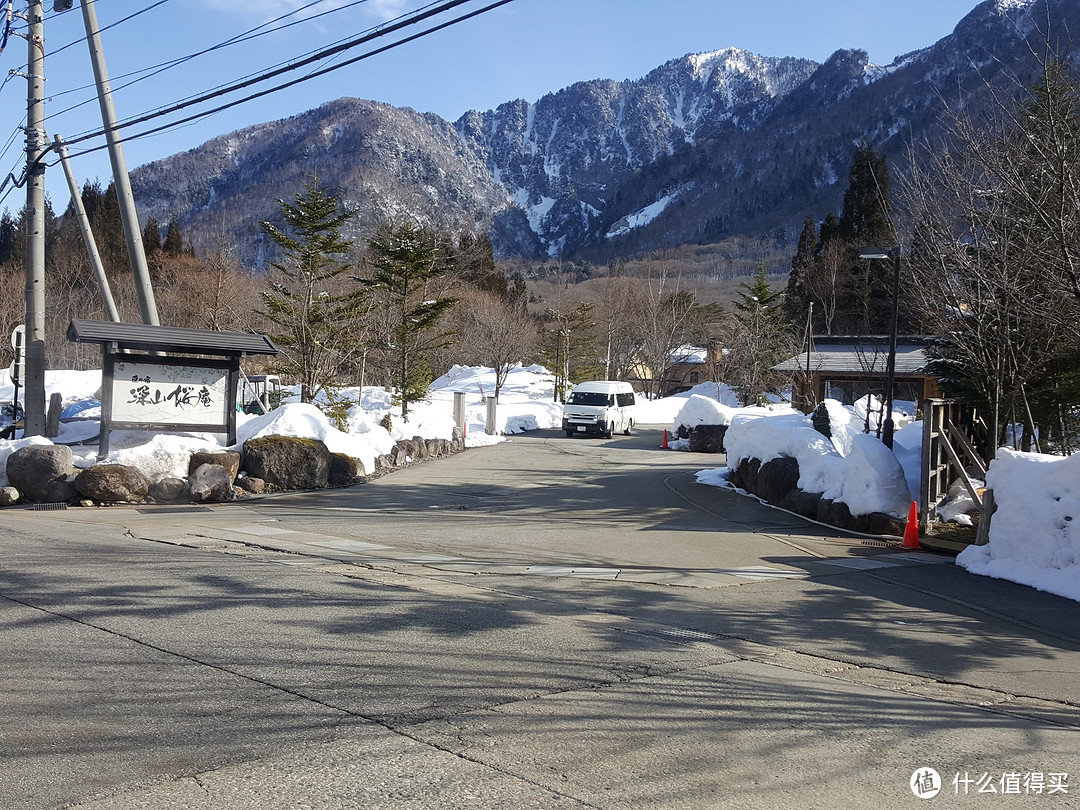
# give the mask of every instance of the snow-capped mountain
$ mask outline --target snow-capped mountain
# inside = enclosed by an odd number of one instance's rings
[[[943,105],[978,111],[991,89],[1012,93],[1035,79],[1047,40],[1068,41],[1067,32],[1080,30],[1080,0],[985,0],[938,43],[882,66],[870,64],[863,50],[839,50],[821,65],[805,59],[763,57],[733,48],[671,60],[639,80],[581,82],[533,101],[513,100],[485,112],[469,111],[456,122],[372,102],[341,99],[299,116],[222,136],[195,150],[139,168],[133,178],[141,214],[166,221],[175,217],[196,247],[216,243],[223,225],[238,237],[245,261],[257,265],[266,246],[255,223],[277,215],[277,198],[290,199],[313,172],[362,212],[355,227],[360,236],[384,218],[406,214],[441,228],[489,232],[499,254],[603,260],[681,244],[711,242],[733,235],[771,233],[791,240],[808,212],[838,210],[855,144],[864,137],[887,152],[893,173],[902,172],[910,144],[939,135]]]

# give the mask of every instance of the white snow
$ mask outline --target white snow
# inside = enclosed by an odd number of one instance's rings
[[[1003,447],[988,469],[986,483],[994,492],[997,509],[991,520],[988,545],[970,546],[958,555],[957,562],[973,573],[1013,581],[1080,602],[1080,455],[1062,457],[1019,452]]]
[[[663,197],[655,202],[638,211],[620,219],[606,234],[606,238],[610,239],[627,234],[632,230],[648,224],[657,218],[670,204],[678,196],[679,190]]]
[[[809,417],[782,405],[739,409],[735,393],[724,384],[704,383],[680,395],[652,401],[640,398],[635,412],[638,425],[728,424],[725,440],[728,464],[733,467],[749,456],[765,461],[783,454],[799,460],[801,489],[845,502],[854,515],[880,510],[903,518],[918,487],[921,423],[914,422],[897,430],[892,453],[873,435],[864,433],[864,416],[836,402],[827,402],[832,438],[815,431]],[[338,430],[317,407],[289,401],[268,415],[238,415],[238,445],[254,436],[277,434],[321,439],[331,451],[352,455],[367,473],[374,469],[374,457],[387,452],[399,438],[452,438],[454,392],[465,394],[466,446],[475,447],[505,441],[508,434],[561,427],[562,406],[553,399],[553,376],[540,366],[513,367],[500,394],[495,435],[485,433],[486,398],[494,395],[495,374],[490,368],[455,366],[432,384],[426,401],[410,405],[410,422],[403,422],[388,390],[372,386],[340,392],[356,403],[348,412],[346,431]],[[994,490],[998,506],[991,525],[989,545],[967,548],[956,561],[973,573],[1006,579],[1080,601],[1080,532],[1073,521],[1080,521],[1080,455],[1064,458],[1003,450],[988,471],[986,484]],[[110,436],[110,454],[104,461],[138,466],[152,479],[186,476],[189,454],[196,449],[221,449],[223,437],[200,433],[168,434],[115,430]],[[97,422],[101,409],[90,407],[63,424],[59,441],[88,441],[73,446],[76,468],[97,464]],[[65,408],[96,399],[100,385],[100,371],[48,371],[45,391],[61,393]],[[7,486],[6,461],[12,452],[27,445],[50,443],[46,438],[0,440],[0,485]],[[727,486],[727,468],[700,471],[697,480],[718,486]],[[11,400],[13,389],[5,373],[0,378],[0,402]],[[379,424],[389,414],[390,431]],[[956,509],[964,509],[962,492]]]

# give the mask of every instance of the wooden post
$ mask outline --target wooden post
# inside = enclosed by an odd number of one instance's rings
[[[53,392],[50,396],[50,401],[47,413],[46,428],[46,438],[55,438],[59,432],[59,423],[62,410],[62,394]]]

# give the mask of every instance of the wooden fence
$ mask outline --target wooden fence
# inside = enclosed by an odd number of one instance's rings
[[[948,497],[948,490],[954,481],[961,480],[976,505],[983,507],[984,492],[974,479],[985,481],[987,464],[985,460],[990,457],[989,430],[974,406],[950,400],[930,399],[925,402],[923,418],[922,470],[920,528],[924,531],[937,520],[937,510]]]

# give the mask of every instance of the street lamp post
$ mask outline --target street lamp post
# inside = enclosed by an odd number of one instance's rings
[[[901,250],[898,245],[891,248],[864,248],[858,256],[862,259],[893,259],[892,306],[890,332],[890,343],[886,371],[886,408],[881,433],[882,443],[892,450],[894,433],[893,405],[895,384],[895,370],[898,323],[900,270],[901,266]]]

